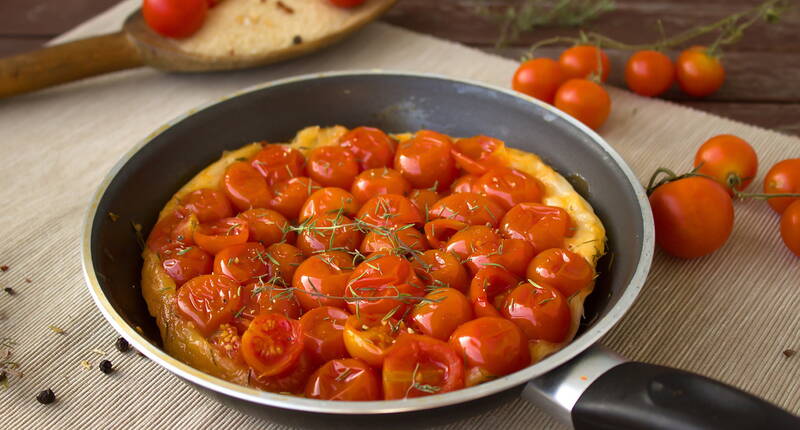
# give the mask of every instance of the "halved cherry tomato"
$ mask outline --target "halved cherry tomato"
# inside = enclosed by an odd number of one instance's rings
[[[333,5],[344,8],[351,8],[356,7],[364,3],[366,1],[364,0],[329,0]],[[367,128],[365,127],[360,127],[363,128]]]
[[[547,58],[535,58],[523,62],[517,69],[512,79],[512,87],[513,89],[548,103],[552,104],[554,96],[558,88],[567,78],[566,74],[559,63],[554,60]]]
[[[406,327],[403,321],[392,317],[386,319],[384,315],[366,314],[360,315],[351,315],[345,323],[343,337],[346,349],[352,357],[358,358],[375,367],[381,367],[386,355],[395,342],[398,335],[406,331]]]
[[[340,251],[333,251],[313,255],[301,263],[295,272],[292,281],[292,286],[302,307],[307,310],[322,306],[345,307],[344,294],[347,282],[353,270],[352,259],[348,254]]]
[[[236,363],[242,365],[246,365],[240,353],[241,343],[241,338],[238,329],[234,324],[225,323],[220,325],[218,329],[206,340],[220,353],[225,355]]]
[[[666,55],[660,52],[652,50],[643,50],[635,53],[627,60],[625,71],[625,80],[628,88],[640,95],[650,97],[658,96],[668,90],[675,80],[675,68],[670,58]]]
[[[344,329],[344,325],[350,314],[340,308],[328,306],[322,306],[307,311],[300,319],[305,348],[311,355],[312,359],[319,364],[335,359],[347,357],[347,353],[342,335]]]
[[[764,193],[768,194],[785,193],[800,193],[800,158],[782,160],[775,164],[769,171],[765,177],[764,182]],[[800,200],[800,197],[775,197],[767,200],[772,209],[778,213],[783,213],[787,207],[795,201]]]
[[[564,341],[569,333],[571,321],[569,308],[565,297],[555,288],[546,284],[535,285],[525,282],[516,287],[506,296],[502,311],[503,315],[517,325],[530,340],[542,340],[556,343]]]
[[[359,203],[363,203],[378,195],[391,194],[406,195],[411,189],[410,183],[397,171],[389,168],[383,167],[363,171],[355,178],[350,191]]]
[[[301,222],[315,215],[324,214],[336,213],[340,212],[344,215],[351,217],[355,216],[358,212],[360,206],[353,195],[344,189],[333,187],[326,187],[313,192],[304,203],[299,213],[298,220]]]
[[[243,307],[239,317],[248,322],[258,315],[264,313],[276,313],[292,319],[298,319],[301,315],[302,311],[298,302],[294,295],[293,290],[279,284],[259,281],[255,280],[244,285],[241,292]]]
[[[695,157],[694,166],[698,173],[709,176],[728,189],[734,189],[741,191],[747,187],[756,176],[758,166],[757,155],[751,146],[744,140],[736,136],[723,134],[715,136],[706,141],[698,150]]]
[[[186,214],[180,210],[175,210],[158,220],[151,230],[146,243],[148,248],[154,252],[158,252],[169,247],[176,245],[182,245],[185,243],[174,244],[171,236],[173,231],[181,222],[186,216]]]
[[[563,247],[564,237],[572,236],[574,227],[570,215],[563,208],[534,203],[520,203],[510,209],[501,220],[500,230],[505,238],[525,240],[533,246],[535,255],[549,248]]]
[[[376,229],[371,231],[366,234],[358,250],[366,255],[377,252],[404,254],[412,253],[414,251],[424,251],[429,248],[427,241],[422,233],[418,230],[413,227],[394,229]]]
[[[474,225],[462,229],[453,234],[445,245],[444,250],[458,257],[460,260],[465,261],[477,249],[483,249],[491,247],[497,247],[500,243],[501,239],[494,229],[485,225]]]
[[[310,376],[305,392],[305,397],[324,400],[355,401],[368,401],[381,400],[380,381],[374,370],[362,361],[354,358],[346,358],[327,362]]]
[[[791,204],[783,213],[781,217],[781,225],[780,230],[782,239],[789,250],[799,257],[800,257],[800,199]]]
[[[181,245],[176,245],[166,249],[159,253],[164,271],[174,280],[177,287],[182,285],[189,280],[195,277],[211,273],[213,264],[213,257],[206,252],[195,246],[186,247]]]
[[[417,133],[415,137],[399,144],[394,161],[394,166],[411,184],[415,188],[432,188],[441,191],[447,189],[457,176],[457,171],[455,162],[451,155],[452,143],[448,137],[438,133],[434,133],[423,130]]]
[[[472,187],[473,191],[485,195],[502,206],[506,211],[517,204],[525,202],[532,202],[536,203],[540,202],[543,195],[543,185],[535,178],[521,171],[514,169],[502,168],[504,169],[493,169],[488,171],[474,182]]]
[[[261,377],[267,377],[277,375],[291,368],[298,360],[303,350],[303,339],[301,326],[299,321],[289,319],[282,315],[275,313],[264,313],[253,319],[241,338],[241,352],[244,359],[251,368]]]
[[[384,399],[389,400],[417,397],[453,391],[464,387],[464,364],[455,351],[448,343],[424,335],[403,334],[398,339],[395,345],[388,353],[383,364],[383,383]]]
[[[170,245],[182,244],[186,246],[195,244],[194,237],[194,233],[199,225],[200,223],[196,215],[192,213],[189,213],[176,225],[170,234]]]
[[[249,242],[224,248],[215,255],[213,273],[225,275],[235,280],[240,283],[246,283],[263,276],[267,275],[269,270],[266,248],[260,243],[256,242]]]
[[[527,278],[541,284],[548,284],[558,289],[564,296],[569,297],[591,284],[594,277],[594,271],[591,265],[580,255],[563,248],[551,248],[540,253],[531,260],[527,270]]]
[[[408,198],[397,194],[377,195],[363,204],[356,217],[366,223],[373,226],[390,227],[401,227],[409,224],[422,225],[423,221],[423,216]]]
[[[194,242],[204,250],[214,255],[226,247],[246,243],[249,236],[249,229],[246,221],[236,217],[225,218],[209,223],[200,224],[194,231]]]
[[[599,75],[603,83],[607,80],[611,67],[608,57],[605,52],[596,46],[582,45],[577,45],[566,50],[559,56],[559,63],[564,73],[568,79],[586,79],[593,75]]]
[[[439,288],[425,295],[422,301],[413,307],[410,316],[413,326],[421,333],[446,342],[457,327],[473,318],[473,313],[470,303],[463,293],[453,288]]]
[[[289,220],[296,220],[306,200],[317,190],[321,188],[319,184],[307,177],[295,177],[275,184],[272,189],[273,197],[270,203],[269,207],[280,213]]]
[[[285,285],[290,285],[297,267],[304,261],[304,255],[297,247],[284,243],[275,243],[266,248],[267,274],[263,277],[268,280],[275,280],[272,282],[280,282]]]
[[[473,192],[473,185],[480,176],[468,174],[460,177],[454,181],[451,185],[451,193],[469,193]],[[485,173],[485,169],[483,169]]]
[[[441,198],[438,192],[428,189],[413,189],[408,195],[409,199],[420,212],[423,216],[428,213],[429,208],[431,207]]]
[[[500,239],[499,242],[485,242],[481,244],[476,244],[464,263],[471,273],[475,273],[485,267],[491,266],[504,268],[513,274],[521,277],[525,275],[529,263],[535,255],[534,249],[527,241],[516,239]]]
[[[606,90],[601,86],[594,82],[583,79],[571,79],[561,86],[556,94],[554,104],[558,108],[592,129],[595,130],[604,124],[610,113],[611,107],[611,100]]]
[[[267,144],[264,148],[254,156],[251,164],[257,170],[266,178],[268,185],[273,186],[280,182],[288,180],[292,178],[303,176],[305,160],[303,155],[298,150],[285,146],[273,144]]]
[[[353,220],[339,213],[326,213],[313,216],[303,223],[297,239],[297,246],[307,257],[315,253],[327,250],[340,250],[344,249],[351,251],[357,249],[363,239],[363,235],[357,228]]]
[[[237,216],[245,222],[249,230],[249,240],[260,242],[266,246],[282,241],[286,241],[292,244],[296,239],[296,233],[289,230],[290,223],[282,214],[270,209],[259,208],[246,210]]]
[[[299,355],[298,359],[285,370],[277,375],[269,376],[261,376],[255,369],[251,369],[248,378],[250,385],[265,391],[283,393],[290,393],[298,395],[303,395],[307,381],[310,376],[316,369],[316,365],[312,360],[307,352],[303,351]],[[295,322],[293,319],[289,321]]]
[[[192,192],[180,199],[182,206],[190,212],[195,214],[201,223],[205,223],[215,221],[222,218],[232,217],[234,214],[232,206],[223,192],[212,189],[205,188],[196,190]]]
[[[234,280],[224,275],[211,274],[196,277],[188,281],[178,289],[177,298],[177,313],[186,320],[192,322],[197,330],[206,337],[215,331],[221,324],[232,321],[241,307],[241,298],[239,294],[239,284]]]
[[[417,275],[423,282],[426,285],[437,287],[448,287],[456,289],[463,293],[467,292],[468,283],[467,272],[454,255],[438,249],[433,250],[428,250],[415,256],[412,265]]]
[[[353,155],[360,165],[362,170],[385,167],[391,167],[395,154],[396,142],[379,129],[368,127],[358,127],[343,135],[339,140],[339,145],[346,149]],[[358,2],[359,5],[364,0],[335,0],[341,1]]]
[[[433,220],[443,218],[464,222],[471,225],[486,225],[497,226],[505,211],[497,202],[485,196],[474,193],[456,193],[443,198],[434,204],[429,211],[429,218]]]
[[[472,304],[473,312],[476,317],[482,317],[486,316],[497,317],[501,316],[498,308],[506,294],[514,288],[520,283],[520,279],[506,270],[498,267],[487,267],[478,271],[472,279],[470,285],[468,298]]]
[[[184,38],[193,34],[202,27],[207,14],[208,6],[207,0],[144,0],[142,6],[142,14],[149,27],[157,33],[163,36],[173,38]],[[338,1],[349,1],[347,0],[334,0]]]
[[[431,247],[436,248],[443,249],[454,235],[460,231],[465,229],[471,225],[464,222],[451,219],[447,219],[443,218],[430,221],[425,224],[424,229],[426,238]]]
[[[676,77],[681,88],[686,94],[697,97],[703,97],[711,94],[718,90],[724,82],[725,78],[725,72],[723,67],[718,58],[710,55],[705,47],[701,46],[694,46],[681,52],[676,62]]]
[[[359,165],[348,150],[340,146],[331,145],[314,148],[310,153],[307,160],[306,169],[307,173],[310,178],[327,187],[337,187],[345,189],[349,189],[359,172]]]
[[[345,289],[345,294],[348,298],[347,305],[351,312],[358,314],[362,313],[401,316],[410,305],[417,302],[419,297],[425,294],[422,283],[414,272],[410,262],[403,257],[387,254],[374,254],[357,266],[352,273]]]
[[[268,206],[273,196],[263,176],[247,162],[235,162],[228,167],[223,177],[221,187],[227,196],[240,212],[252,208],[264,208]]]
[[[483,317],[462,324],[454,331],[450,338],[449,343],[464,360],[466,368],[466,386],[472,386],[512,373],[529,365],[531,361],[527,339],[518,326],[507,319],[495,317]]]
[[[505,151],[505,146],[504,142],[498,139],[483,135],[479,135],[473,137],[460,139],[456,140],[452,153],[458,166],[471,175],[479,176],[485,173],[487,169],[504,166],[504,161],[501,155]],[[455,192],[455,190],[456,186],[452,186]]]

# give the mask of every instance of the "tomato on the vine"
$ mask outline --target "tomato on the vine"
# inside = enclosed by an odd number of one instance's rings
[[[764,193],[769,194],[800,193],[800,158],[784,160],[775,164],[769,171],[764,180]],[[772,209],[781,214],[787,207],[795,201],[800,200],[800,197],[775,197],[767,200]]]
[[[552,104],[557,90],[567,79],[567,75],[562,69],[561,65],[554,60],[547,58],[535,58],[523,62],[517,69],[512,80],[512,88],[515,90],[543,101]]]
[[[718,58],[709,54],[707,48],[700,46],[694,46],[681,52],[676,62],[676,76],[681,89],[687,94],[696,97],[703,97],[711,94],[718,90],[724,82],[725,76],[724,68]]]
[[[202,26],[207,14],[208,0],[144,0],[142,6],[142,14],[149,27],[162,36],[174,38],[185,38],[195,33]]]
[[[781,228],[780,230],[782,239],[789,250],[799,257],[800,257],[800,201],[794,201],[783,213],[781,219]]]
[[[694,166],[698,173],[711,177],[729,190],[735,189],[741,191],[749,185],[756,175],[758,164],[756,152],[746,141],[736,136],[724,134],[709,138],[698,150],[695,157]]]
[[[650,97],[658,96],[666,91],[671,86],[675,79],[675,68],[670,58],[666,55],[660,52],[652,50],[643,50],[635,53],[628,59],[625,71],[625,80],[628,88],[640,95]]]
[[[555,97],[554,106],[565,112],[586,125],[595,130],[604,124],[610,112],[611,106],[611,100],[608,94],[604,88],[596,83],[585,79],[571,79],[562,85],[558,90]]]
[[[566,50],[559,56],[559,63],[567,78],[570,79],[585,79],[590,78],[592,74],[597,75],[600,71],[600,78],[602,82],[606,81],[610,72],[610,63],[607,54],[596,46],[582,45],[577,45]]]

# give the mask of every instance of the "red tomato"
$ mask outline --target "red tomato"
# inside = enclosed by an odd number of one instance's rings
[[[414,306],[410,315],[411,323],[421,333],[446,342],[457,327],[473,318],[473,314],[471,306],[465,295],[453,288],[439,288],[427,294],[420,303]]]
[[[322,306],[331,306],[345,308],[345,303],[343,298],[347,282],[353,270],[352,257],[343,252],[335,251],[316,254],[302,262],[295,272],[292,281],[292,286],[295,290],[296,296],[303,308],[307,310]]]
[[[365,313],[386,315],[400,317],[410,305],[417,302],[424,293],[423,284],[414,272],[410,262],[403,257],[392,255],[374,254],[356,267],[351,274],[345,289],[345,294],[348,298],[347,305],[351,312],[357,314]]]
[[[751,146],[744,140],[735,136],[722,134],[711,138],[704,143],[698,150],[695,157],[694,166],[698,173],[709,176],[728,189],[734,189],[741,191],[749,185],[756,175],[758,166],[757,155]]]
[[[455,143],[451,152],[459,168],[463,169],[467,174],[480,176],[491,168],[504,166],[505,162],[502,157],[505,147],[504,142],[498,139],[483,135],[474,136],[474,137],[458,139]],[[455,183],[452,187],[455,192]]]
[[[457,171],[454,159],[451,154],[452,142],[448,137],[438,133],[422,130],[414,137],[399,144],[394,161],[394,168],[399,171],[411,184],[415,188],[429,188],[441,191],[447,189],[457,176]]]
[[[466,375],[466,386],[472,386],[512,373],[525,367],[531,363],[527,339],[518,326],[506,319],[495,317],[483,317],[464,323],[458,327],[451,336],[449,342],[459,356],[463,357],[467,368]]]
[[[611,66],[608,57],[604,51],[597,47],[585,45],[578,45],[565,50],[560,56],[559,63],[567,79],[586,79],[593,75],[600,75],[602,82],[606,81],[611,70]]]
[[[799,257],[800,257],[800,201],[795,201],[784,211],[781,217],[781,226],[780,230],[782,239],[789,250]]]
[[[506,211],[517,204],[525,202],[529,202],[536,203],[540,202],[543,195],[543,185],[535,178],[521,171],[514,169],[503,168],[490,170],[480,177],[471,185],[474,192],[485,195],[496,202]]]
[[[275,313],[266,313],[258,316],[252,321],[242,336],[241,343],[241,352],[244,359],[251,368],[261,377],[267,377],[280,374],[289,369],[297,362],[303,350],[303,341],[301,325],[299,321],[290,319]]]
[[[360,169],[358,164],[350,152],[343,147],[330,145],[314,148],[310,153],[307,160],[306,170],[310,178],[327,187],[337,187],[349,190]]]
[[[150,232],[146,243],[148,248],[154,252],[158,252],[169,247],[176,245],[184,245],[184,243],[174,244],[171,236],[173,231],[183,220],[186,216],[186,214],[179,210],[175,210],[159,219]]]
[[[329,0],[333,5],[344,8],[351,8],[356,7],[364,3],[366,1],[364,0]]]
[[[217,351],[217,352],[226,356],[239,365],[246,365],[240,353],[241,341],[238,328],[231,324],[226,323],[219,326],[219,327],[207,340]]]
[[[412,265],[418,277],[427,285],[437,287],[448,287],[453,288],[465,293],[468,286],[467,272],[455,256],[451,254],[438,249],[433,250],[428,250],[415,256]]]
[[[548,103],[552,104],[557,89],[567,80],[567,76],[559,63],[554,60],[547,58],[535,58],[523,62],[517,69],[512,80],[512,87],[513,89]]]
[[[398,339],[395,345],[386,356],[383,365],[383,383],[384,399],[389,400],[402,399],[450,392],[464,387],[464,369],[463,362],[451,346],[444,342],[424,335],[403,334]]]
[[[263,277],[268,280],[275,280],[272,282],[278,282],[284,285],[291,285],[293,276],[297,268],[304,261],[304,256],[300,250],[294,246],[284,243],[275,243],[266,248],[267,274]]]
[[[299,357],[283,371],[275,375],[269,376],[261,376],[255,369],[251,369],[248,378],[250,385],[265,391],[283,393],[290,393],[298,395],[303,395],[307,381],[316,368],[315,364],[311,359],[306,351],[300,353]],[[293,319],[289,321],[296,323]]]
[[[420,212],[423,215],[427,213],[430,207],[431,207],[441,198],[438,192],[428,189],[415,189],[408,194],[409,199]]]
[[[253,242],[249,242],[224,248],[215,255],[213,273],[225,275],[235,280],[240,283],[247,283],[259,277],[267,275],[269,270],[266,248],[261,243]]]
[[[422,233],[414,228],[404,228],[400,229],[378,229],[368,232],[365,236],[358,250],[366,255],[376,252],[408,254],[417,251],[425,251],[428,247],[427,241]]]
[[[307,257],[315,253],[327,250],[345,250],[352,251],[358,248],[363,238],[362,233],[357,229],[353,220],[338,213],[327,213],[313,216],[301,225],[301,229],[297,241],[297,246],[303,253]]]
[[[628,60],[625,71],[625,80],[628,88],[640,95],[650,97],[658,96],[670,88],[675,78],[675,68],[672,62],[668,56],[660,52],[651,50],[644,50],[634,53]]]
[[[410,184],[398,171],[384,167],[366,170],[359,174],[355,179],[351,188],[351,192],[359,203],[363,203],[378,195],[391,194],[406,195],[411,189]]]
[[[503,268],[518,276],[524,276],[529,263],[535,254],[532,246],[527,241],[516,239],[500,239],[496,242],[487,242],[480,244],[475,244],[465,262],[466,266],[470,269],[471,273],[475,273],[482,268],[491,266]]]
[[[242,287],[242,299],[243,309],[240,314],[240,318],[246,320],[248,326],[250,320],[262,313],[273,313],[280,314],[291,319],[295,319],[299,318],[302,312],[301,308],[294,295],[292,290],[276,284],[258,281],[257,280],[249,283]]]
[[[407,331],[403,321],[399,321],[395,318],[384,318],[384,315],[362,314],[364,315],[351,315],[345,323],[343,338],[348,353],[353,357],[363,360],[371,366],[380,368],[390,349],[394,344],[398,335]]]
[[[424,229],[426,238],[431,247],[436,248],[443,249],[454,235],[465,228],[469,227],[469,224],[461,221],[457,221],[453,219],[436,219],[425,224]]]
[[[356,401],[368,401],[381,400],[380,381],[374,370],[361,360],[350,358],[329,361],[312,374],[308,381],[305,392],[305,397],[324,400]]]
[[[563,342],[568,335],[571,323],[570,312],[566,298],[555,288],[545,284],[535,285],[527,282],[519,285],[506,296],[502,311],[503,315],[517,325],[530,340],[542,340],[555,343]]]
[[[765,177],[764,182],[764,193],[769,194],[800,193],[800,157],[793,159],[787,159],[775,164],[769,171]],[[779,213],[783,213],[786,208],[800,197],[776,197],[767,200],[772,209]]]
[[[373,198],[364,203],[356,217],[360,220],[372,226],[377,226],[389,228],[396,227],[402,227],[409,224],[422,225],[423,221],[423,217],[418,210],[409,199],[401,195],[393,194],[385,194]]]
[[[227,196],[240,212],[252,208],[264,208],[268,206],[273,196],[267,185],[266,181],[256,169],[246,162],[237,162],[230,165],[226,171],[222,181],[221,187]]]
[[[520,283],[520,279],[506,270],[498,267],[487,267],[478,271],[472,279],[469,291],[469,299],[472,304],[473,310],[476,317],[482,317],[486,316],[495,317],[499,317],[498,305],[502,305],[502,300],[508,292]]]
[[[352,194],[340,188],[332,187],[325,187],[314,192],[308,198],[302,206],[298,218],[301,222],[318,214],[335,213],[341,209],[342,214],[351,217],[356,215],[360,206]]]
[[[211,273],[213,261],[213,257],[198,247],[193,246],[185,247],[181,245],[176,245],[159,253],[164,271],[175,281],[176,287],[179,287],[189,280],[195,277]]]
[[[226,247],[246,243],[249,236],[249,229],[246,221],[239,218],[234,217],[232,218],[224,218],[211,223],[201,224],[194,230],[194,242],[204,250],[214,255]]]
[[[570,215],[562,208],[535,203],[520,203],[509,210],[502,219],[500,225],[500,230],[505,238],[525,240],[533,246],[535,255],[547,249],[562,247],[565,237],[572,236],[574,227]]]
[[[186,246],[195,244],[194,235],[195,232],[200,223],[196,215],[192,213],[188,213],[174,228],[170,234],[170,245],[182,244]]]
[[[477,250],[495,247],[500,244],[501,239],[494,229],[485,225],[474,225],[459,230],[454,234],[450,238],[443,249],[464,261]]]
[[[303,335],[305,350],[309,352],[313,360],[318,363],[323,363],[335,359],[348,357],[342,336],[345,322],[351,314],[339,308],[328,306],[323,306],[309,310],[299,319]]]
[[[296,220],[306,200],[311,196],[313,192],[322,188],[319,184],[307,177],[297,177],[276,183],[273,187],[272,190],[274,196],[271,201],[269,207],[280,213],[289,220]]]
[[[682,258],[695,258],[706,255],[720,248],[727,240],[732,230],[734,214],[732,200],[724,188],[714,181],[703,177],[690,177],[667,183],[657,188],[649,197],[654,219],[656,234],[656,241],[661,248],[670,254]]]
[[[266,178],[268,184],[273,186],[280,182],[289,180],[289,179],[303,176],[305,160],[303,155],[297,150],[286,146],[271,144],[267,144],[261,151],[254,156],[251,164],[257,170]]]
[[[595,130],[602,126],[608,117],[611,107],[611,100],[605,89],[601,86],[591,81],[583,79],[571,79],[561,86],[557,92],[555,98],[555,106],[586,125],[590,128]]]
[[[249,209],[239,214],[238,218],[245,222],[250,232],[249,237],[250,241],[256,241],[260,242],[266,246],[285,240],[289,242],[294,242],[296,238],[296,233],[289,230],[290,225],[288,221],[284,216],[277,212],[269,209],[257,208],[259,209]]]
[[[725,72],[723,67],[718,58],[710,55],[705,47],[699,46],[694,46],[680,53],[676,63],[676,74],[678,82],[682,90],[687,94],[696,97],[703,97],[711,94],[718,90],[723,84],[725,79]]]
[[[234,214],[232,206],[223,192],[212,189],[204,188],[192,192],[181,198],[180,201],[183,207],[190,212],[195,214],[201,223],[205,223],[215,221],[222,218],[232,217]]]
[[[591,265],[581,256],[571,251],[560,248],[552,248],[544,251],[535,256],[527,268],[527,277],[537,283],[550,285],[556,288],[566,297],[570,297],[590,284],[594,278],[594,271]]]
[[[177,298],[177,310],[179,315],[186,320],[192,322],[197,330],[204,336],[208,337],[223,323],[231,322],[241,307],[241,298],[239,294],[239,284],[227,276],[212,274],[195,277],[184,284],[178,289]]]
[[[357,160],[362,170],[386,167],[391,167],[394,158],[396,143],[382,131],[378,129],[369,127],[357,127],[347,133],[339,139],[339,145],[348,150]],[[363,2],[363,0],[349,0],[354,1]]]
[[[203,24],[206,17],[208,6],[207,0],[143,0],[142,14],[149,27],[162,36],[174,38],[185,38],[195,33]]]
[[[473,185],[480,176],[472,175],[473,174],[468,174],[458,178],[458,179],[451,184],[451,193],[469,193],[473,192]],[[486,169],[481,166],[481,170],[484,174]]]
[[[472,225],[488,225],[497,226],[505,212],[500,204],[486,196],[475,193],[456,193],[443,198],[434,204],[429,211],[429,218],[433,220],[443,218],[463,222]]]

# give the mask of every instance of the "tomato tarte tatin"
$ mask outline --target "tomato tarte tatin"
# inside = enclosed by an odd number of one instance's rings
[[[371,400],[412,398],[458,390],[520,370],[567,345],[577,333],[585,298],[593,290],[597,258],[605,252],[605,229],[589,205],[564,178],[534,155],[508,147],[500,140],[484,136],[459,139],[431,131],[392,135],[371,127],[351,129],[306,127],[289,144],[254,143],[228,153],[194,177],[164,207],[143,251],[142,291],[151,314],[156,318],[167,353],[198,369],[231,382],[266,390],[325,400]]]

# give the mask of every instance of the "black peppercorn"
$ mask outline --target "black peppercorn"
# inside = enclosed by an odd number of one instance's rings
[[[115,346],[118,351],[122,353],[127,353],[130,349],[130,345],[126,339],[122,337],[120,337],[115,341]]]
[[[49,404],[53,403],[56,399],[54,392],[50,389],[40,391],[36,397],[37,401],[42,404]]]
[[[99,368],[102,373],[108,374],[112,373],[114,369],[112,363],[108,360],[102,360],[99,364]]]
[[[299,35],[295,35],[293,38],[293,44],[298,45],[296,44],[301,44],[303,40],[301,36]]]
[[[10,287],[7,287],[3,290],[9,295],[13,295],[15,294],[15,290],[14,289]]]

